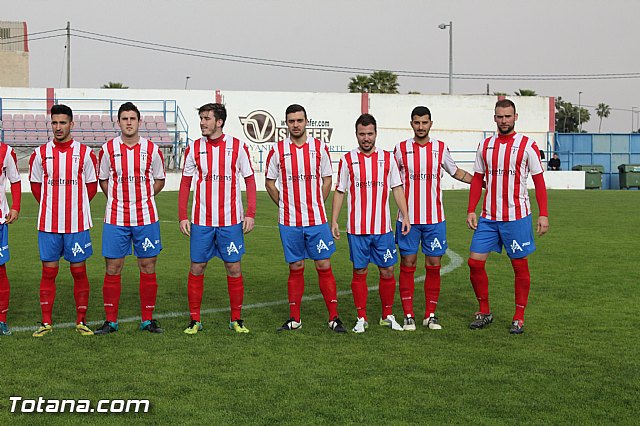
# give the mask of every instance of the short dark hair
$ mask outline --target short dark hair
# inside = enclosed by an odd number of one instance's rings
[[[360,115],[358,119],[356,120],[355,127],[357,133],[358,124],[359,125],[366,126],[373,125],[374,129],[377,133],[377,124],[376,119],[370,114],[366,113],[361,115]]]
[[[496,108],[500,107],[501,108],[505,108],[512,107],[514,111],[514,115],[516,112],[516,107],[514,103],[514,102],[508,99],[501,99],[496,102],[495,107]]]
[[[411,117],[412,121],[414,116],[422,117],[423,116],[428,115],[430,120],[432,118],[431,113],[428,107],[424,106],[417,106],[412,110],[411,115]]]
[[[225,105],[218,103],[208,103],[201,106],[198,110],[199,115],[203,113],[203,112],[212,111],[216,120],[222,120],[224,124],[220,127],[224,127],[227,117],[227,113]]]
[[[119,122],[122,113],[126,111],[135,111],[137,115],[138,120],[140,120],[140,112],[136,106],[131,102],[125,102],[125,103],[121,105],[118,111],[118,120]]]
[[[306,111],[304,107],[298,104],[291,104],[286,108],[285,115],[285,120],[287,115],[298,112],[302,111],[304,114],[305,119],[307,119],[307,115]]]
[[[50,112],[50,115],[54,115],[61,114],[66,115],[69,117],[69,121],[73,121],[73,116],[72,109],[66,105],[62,104],[52,105]]]

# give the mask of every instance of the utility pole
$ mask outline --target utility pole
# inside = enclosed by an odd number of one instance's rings
[[[67,51],[67,88],[70,88],[70,58],[71,60],[70,53],[70,38],[71,40],[70,33],[70,23],[71,22],[67,21],[67,28],[66,26],[67,34],[67,47],[66,45]]]

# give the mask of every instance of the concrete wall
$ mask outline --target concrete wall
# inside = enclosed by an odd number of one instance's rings
[[[308,128],[313,135],[328,143],[334,160],[338,160],[342,153],[355,147],[354,123],[361,112],[362,99],[360,94],[338,93],[264,92],[222,91],[216,97],[216,90],[198,90],[77,89],[55,89],[55,99],[67,104],[75,111],[90,111],[96,114],[108,114],[109,99],[115,99],[114,107],[127,100],[135,101],[142,107],[157,108],[158,103],[148,102],[152,100],[175,100],[186,121],[191,139],[199,137],[199,120],[196,110],[200,105],[220,99],[226,104],[228,113],[225,131],[248,142],[256,169],[260,169],[273,142],[285,136],[284,111],[289,104],[298,103],[305,106],[310,121]],[[445,141],[453,152],[456,161],[472,163],[475,150],[482,139],[495,131],[493,108],[496,101],[496,96],[400,95],[370,94],[365,108],[378,119],[378,147],[390,150],[400,141],[412,136],[409,113],[416,105],[426,105],[431,109],[434,122],[432,137]],[[514,97],[519,115],[516,129],[537,140],[541,149],[546,148],[550,125],[550,97]],[[0,97],[33,99],[26,103],[15,99],[3,100],[3,109],[8,112],[12,108],[30,108],[46,110],[46,89],[24,89],[12,90],[0,87]]]
[[[5,51],[0,51],[0,87],[29,87],[29,52]]]

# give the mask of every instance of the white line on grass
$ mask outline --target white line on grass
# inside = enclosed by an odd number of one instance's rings
[[[449,273],[461,266],[463,262],[463,258],[449,248],[446,253],[450,260],[448,264],[442,267],[441,272],[442,275]],[[255,309],[288,304],[288,300],[279,300],[275,301],[258,303],[242,306],[243,310]],[[167,313],[161,313],[154,315],[154,319],[185,317],[189,317],[189,312],[169,312]],[[202,310],[201,314],[208,314],[226,312],[230,311],[229,307],[223,308],[213,308]],[[119,319],[117,323],[129,323],[140,322],[140,316],[130,317]],[[303,296],[303,301],[312,301],[319,300],[323,298],[322,294],[314,294],[316,295]],[[11,328],[12,332],[17,332],[34,331],[35,327],[15,327]],[[69,323],[59,323],[54,325],[55,329],[75,327],[75,323],[67,322]],[[92,326],[101,325],[104,321],[91,321],[86,324]],[[352,294],[349,289],[344,291],[339,291],[337,295],[342,296]],[[415,278],[416,283],[424,281],[425,275]],[[374,291],[378,289],[378,286],[373,286],[368,289]]]

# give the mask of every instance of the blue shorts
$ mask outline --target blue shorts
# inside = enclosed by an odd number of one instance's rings
[[[190,247],[191,261],[195,263],[205,263],[214,257],[217,257],[228,263],[239,262],[242,256],[245,252],[243,228],[243,224],[241,223],[231,226],[214,227],[191,224]]]
[[[436,257],[440,257],[444,255],[448,247],[446,239],[446,221],[434,224],[412,224],[410,231],[407,235],[402,235],[402,222],[397,221],[396,226],[396,241],[401,255],[406,255],[417,254],[419,245],[422,244],[422,252],[427,256]]]
[[[0,265],[4,265],[6,263],[10,260],[10,255],[8,243],[8,226],[5,222],[4,224],[0,224]]]
[[[309,258],[315,260],[321,260],[328,259],[336,250],[333,237],[330,230],[328,223],[312,226],[286,226],[279,224],[280,235],[284,252],[286,263],[292,263]]]
[[[367,267],[369,263],[373,263],[378,266],[384,268],[392,266],[397,262],[397,251],[392,231],[385,234],[367,235],[358,235],[348,234],[348,240],[351,260],[355,269],[363,269]]]
[[[38,242],[41,262],[57,262],[63,255],[65,260],[71,263],[77,263],[82,262],[89,258],[93,253],[89,229],[81,232],[64,234],[38,231]]]
[[[536,248],[534,240],[531,215],[526,217],[515,221],[492,221],[482,217],[479,220],[477,228],[474,233],[471,244],[470,251],[483,254],[492,251],[501,253],[503,245],[508,256],[513,259],[523,258],[534,252]]]
[[[128,255],[132,254],[132,245],[135,256],[139,258],[149,258],[157,256],[162,249],[162,245],[160,235],[160,228],[159,221],[148,225],[134,226],[119,226],[106,223],[103,224],[102,247],[102,255],[106,258],[116,259],[123,258]]]

